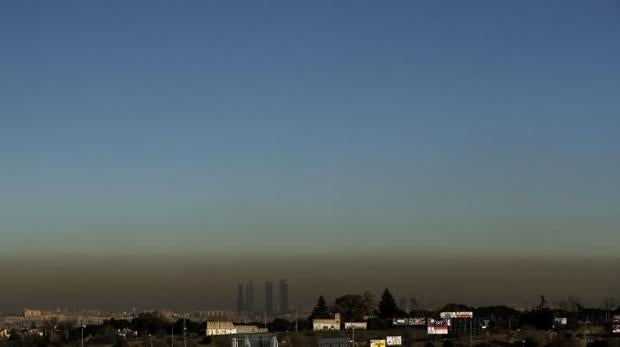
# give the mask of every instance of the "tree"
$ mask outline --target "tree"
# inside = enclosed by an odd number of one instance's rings
[[[558,305],[563,311],[573,313],[579,311],[583,308],[584,304],[582,299],[578,297],[574,296],[569,296],[569,297],[559,302]]]
[[[410,311],[415,312],[419,310],[421,305],[420,304],[418,300],[415,296],[411,296],[409,299],[409,309]]]
[[[462,304],[454,303],[448,303],[439,311],[444,312],[449,312],[468,311],[475,311],[475,309],[466,305]]]
[[[363,298],[361,295],[355,295],[350,294],[337,298],[335,301],[335,308],[337,312],[341,313],[343,321],[361,321],[366,311]]]
[[[325,299],[322,295],[317,299],[317,304],[313,309],[311,316],[312,319],[319,318],[330,318],[330,312]]]
[[[608,322],[609,321],[613,311],[618,305],[614,297],[608,297],[604,298],[601,307],[601,309],[605,311],[605,318]]]
[[[390,292],[388,288],[386,288],[383,293],[379,305],[379,317],[385,319],[393,318],[394,316],[398,314],[399,310],[398,306],[393,296]]]
[[[279,318],[275,318],[268,326],[269,331],[278,332],[283,332],[288,331],[291,324],[288,320],[283,319]]]
[[[374,314],[376,307],[376,299],[374,294],[369,291],[365,291],[362,295],[362,299],[364,307],[364,314],[369,316]]]
[[[539,330],[548,330],[552,329],[554,321],[554,314],[551,310],[547,309],[538,309],[531,311],[527,312],[522,315],[522,319],[523,323],[534,327]]]

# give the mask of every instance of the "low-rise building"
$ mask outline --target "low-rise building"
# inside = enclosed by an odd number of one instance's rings
[[[333,319],[313,319],[313,331],[332,330],[340,330],[341,322],[341,317],[339,313],[336,313]]]

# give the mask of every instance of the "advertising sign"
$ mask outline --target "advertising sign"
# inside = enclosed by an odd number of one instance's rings
[[[397,318],[393,319],[392,324],[396,326],[425,326],[426,324],[426,318]]]
[[[557,317],[553,319],[556,324],[564,325],[567,325],[567,318],[565,317]]]
[[[367,328],[367,322],[345,322],[344,325],[346,330],[356,329],[361,330],[366,330]]]
[[[409,321],[409,325],[416,326],[425,326],[426,324],[426,318],[410,318]]]
[[[370,347],[386,347],[386,340],[370,340]]]
[[[612,333],[616,334],[620,334],[620,315],[617,315],[613,317],[612,329]]]
[[[450,324],[450,323],[449,319],[443,319],[439,320],[433,319],[428,319],[427,326],[427,334],[434,335],[447,335]]]
[[[206,331],[206,335],[209,336],[228,335],[238,334],[237,333],[237,329],[207,329]]]
[[[387,336],[386,339],[387,346],[398,346],[402,345],[402,337],[400,336]]]
[[[473,312],[441,312],[439,316],[443,319],[472,319],[473,317]]]

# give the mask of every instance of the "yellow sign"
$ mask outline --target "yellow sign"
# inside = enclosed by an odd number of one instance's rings
[[[370,347],[386,347],[386,340],[370,340]]]

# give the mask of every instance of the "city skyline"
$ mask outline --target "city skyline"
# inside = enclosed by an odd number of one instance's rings
[[[0,4],[0,272],[7,279],[0,293],[0,310],[14,311],[26,307],[167,307],[177,309],[220,307],[236,309],[236,301],[257,312],[264,308],[263,281],[275,281],[274,311],[312,304],[317,296],[393,288],[398,297],[416,295],[425,300],[528,305],[541,294],[558,298],[576,295],[593,304],[620,291],[620,116],[620,6],[617,1],[403,1],[217,2],[161,3],[113,0],[104,2],[58,1],[7,1]]]

